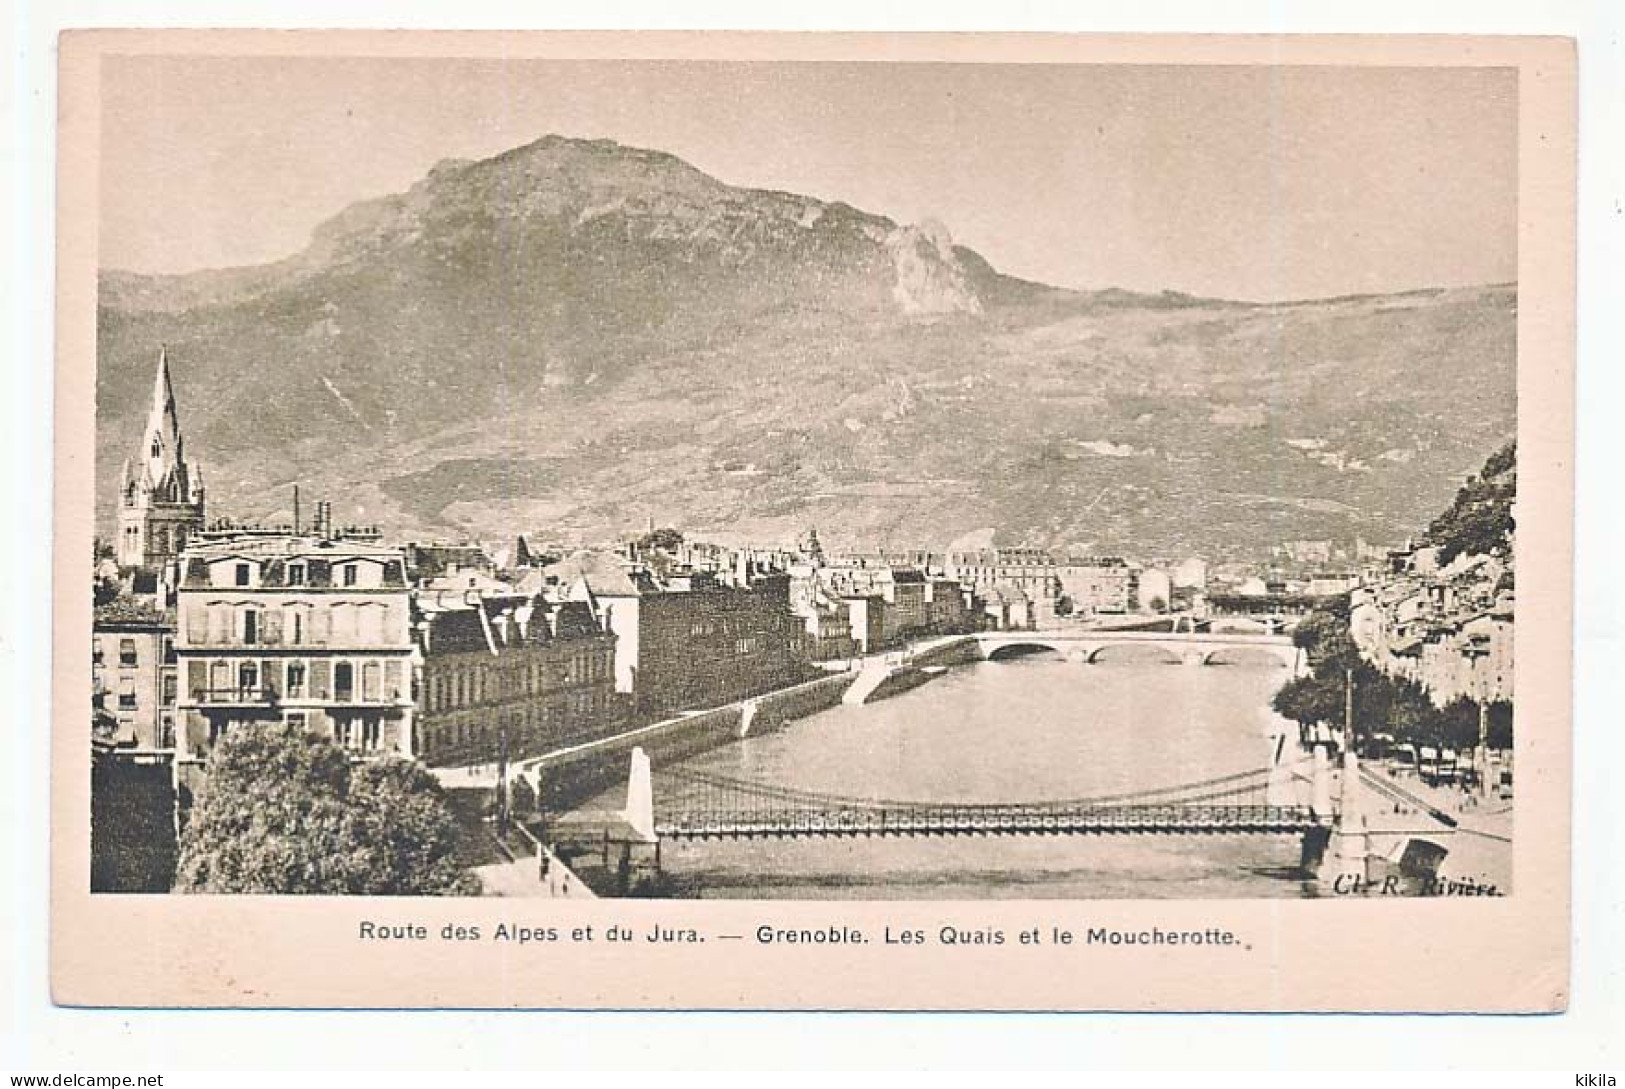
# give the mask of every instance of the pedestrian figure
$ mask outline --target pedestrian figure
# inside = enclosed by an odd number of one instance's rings
[[[570,877],[568,873],[563,877],[562,890],[564,896],[568,897],[570,893]]]

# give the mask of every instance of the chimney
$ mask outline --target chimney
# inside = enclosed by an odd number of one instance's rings
[[[301,532],[301,521],[300,488],[296,482],[293,486],[293,531],[296,536]]]

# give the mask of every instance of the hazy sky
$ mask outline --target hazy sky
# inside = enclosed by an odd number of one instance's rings
[[[934,217],[1005,272],[1063,286],[1177,290],[1232,298],[1277,299],[1516,279],[1516,76],[1512,70],[961,65],[861,63],[701,63],[147,57],[116,57],[103,61],[102,266],[168,272],[265,262],[303,249],[314,226],[356,200],[406,189],[440,159],[486,157],[551,132],[668,150],[728,183],[809,193],[910,222]]]

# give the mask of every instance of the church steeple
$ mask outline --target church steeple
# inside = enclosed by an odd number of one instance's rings
[[[151,403],[142,437],[133,457],[125,462],[121,496],[118,559],[123,566],[149,568],[161,566],[180,552],[190,532],[204,525],[204,493],[200,471],[186,460],[167,348],[161,347],[155,375]]]

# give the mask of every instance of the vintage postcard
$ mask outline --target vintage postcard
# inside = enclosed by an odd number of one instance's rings
[[[80,31],[62,38],[56,404],[56,578],[52,968],[57,1002],[89,1005],[888,1009],[1553,1011],[1567,1004],[1575,69],[1572,42],[1519,38]]]

